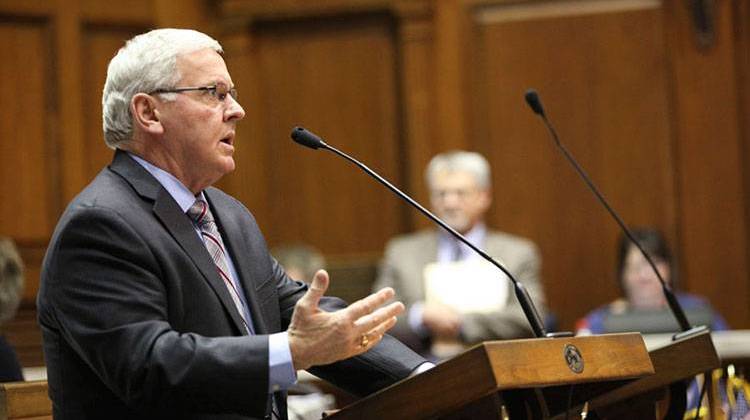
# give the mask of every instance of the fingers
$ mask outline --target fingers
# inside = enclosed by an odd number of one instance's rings
[[[364,316],[369,314],[393,297],[395,293],[392,288],[385,288],[368,296],[350,305],[346,310],[351,318],[351,319],[356,320]]]
[[[390,317],[385,322],[381,323],[368,333],[368,335],[374,335],[377,337],[379,337],[378,340],[379,341],[385,333],[395,325],[397,321],[397,317]]]
[[[372,330],[377,327],[383,322],[395,317],[404,311],[404,305],[400,302],[394,302],[386,306],[378,309],[370,314],[361,317],[355,321],[355,326],[359,332],[364,332]]]
[[[321,298],[326,292],[330,282],[328,274],[325,270],[318,270],[314,276],[308,290],[302,298],[297,303],[310,308],[316,308],[318,305]]]
[[[362,352],[366,351],[375,346],[381,341],[385,333],[396,324],[397,320],[396,317],[392,317],[381,323],[378,326],[359,336],[357,344]]]
[[[397,320],[396,316],[392,318],[390,318],[385,322],[376,327],[375,332],[379,334],[381,337],[396,324]]]

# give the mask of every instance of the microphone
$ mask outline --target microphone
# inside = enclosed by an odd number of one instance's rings
[[[533,89],[529,89],[525,94],[526,101],[533,111],[540,116],[545,117],[545,113],[537,92]]]
[[[385,186],[402,199],[414,207],[431,220],[437,224],[506,274],[513,284],[515,294],[530,325],[534,334],[537,338],[573,335],[568,333],[547,333],[543,323],[536,309],[526,288],[501,264],[488,255],[485,251],[471,243],[462,235],[413,199],[365,165],[352,157],[325,143],[320,137],[301,127],[295,127],[291,133],[291,138],[296,142],[302,145],[316,150],[320,148],[330,151],[349,161],[360,168],[369,175]]]
[[[660,283],[669,307],[675,317],[682,332],[673,337],[675,340],[707,329],[706,326],[691,327],[683,310],[671,288],[666,283],[657,269],[652,259],[636,239],[630,230],[621,218],[614,210],[599,191],[590,178],[561,142],[554,128],[547,118],[538,94],[534,89],[528,89],[525,94],[525,99],[531,109],[542,118],[556,146],[563,154],[568,161],[572,165],[588,187],[615,220],[629,240],[635,245],[647,261],[653,271],[656,275]]]
[[[292,139],[299,144],[316,150],[322,147],[324,148],[328,148],[328,146],[321,138],[309,131],[301,127],[295,127],[290,135]]]

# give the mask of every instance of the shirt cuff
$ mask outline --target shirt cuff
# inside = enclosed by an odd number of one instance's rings
[[[297,376],[292,361],[291,351],[290,351],[287,331],[269,335],[269,392],[275,392],[287,389],[297,382]]]
[[[421,364],[410,373],[409,377],[412,377],[420,374],[426,371],[431,369],[436,366],[434,363],[427,361]]]
[[[410,327],[413,332],[421,337],[427,337],[431,334],[428,329],[425,325],[423,321],[423,312],[424,302],[420,301],[412,304],[408,312],[408,323]]]

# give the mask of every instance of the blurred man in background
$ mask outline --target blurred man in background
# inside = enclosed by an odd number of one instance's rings
[[[472,250],[442,229],[430,229],[397,237],[388,242],[374,289],[391,286],[406,306],[406,313],[399,320],[392,333],[421,354],[438,358],[450,355],[463,346],[489,340],[514,338],[531,336],[532,331],[514,294],[510,280],[495,267],[491,266]],[[529,291],[538,310],[544,314],[545,299],[540,278],[540,257],[536,246],[530,240],[490,229],[485,223],[484,218],[492,202],[490,165],[478,152],[452,151],[435,156],[428,165],[425,175],[433,212],[450,226],[504,265]],[[448,346],[436,346],[437,342]]]

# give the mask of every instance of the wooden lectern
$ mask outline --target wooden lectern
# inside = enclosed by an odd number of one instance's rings
[[[640,333],[627,333],[596,336],[496,341],[482,343],[422,374],[404,380],[358,401],[327,417],[332,420],[355,419],[498,419],[549,418],[594,397],[622,386],[630,380],[653,374],[654,370]]]

